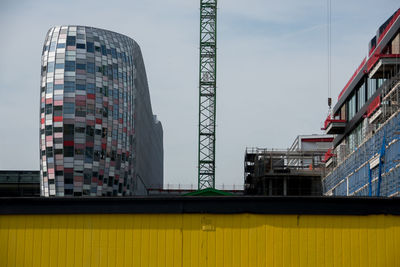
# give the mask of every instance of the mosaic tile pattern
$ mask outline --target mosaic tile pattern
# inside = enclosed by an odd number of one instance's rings
[[[118,196],[134,194],[138,183],[137,179],[135,146],[136,140],[135,131],[136,125],[135,121],[136,111],[135,104],[141,99],[136,99],[137,88],[135,58],[141,58],[140,49],[132,39],[123,35],[109,31],[90,27],[78,26],[58,26],[50,29],[47,34],[42,52],[40,122],[41,192],[43,196]],[[147,90],[147,79],[145,86],[142,90]],[[155,124],[152,117],[149,124]],[[161,152],[162,150],[162,133],[161,135]]]

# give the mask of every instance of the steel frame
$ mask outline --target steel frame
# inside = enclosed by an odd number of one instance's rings
[[[200,51],[199,74],[199,125],[198,148],[198,189],[215,188],[215,145],[216,137],[215,133],[216,127],[216,48],[217,35],[216,31],[217,23],[217,0],[200,0]]]

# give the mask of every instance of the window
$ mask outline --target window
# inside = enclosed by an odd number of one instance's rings
[[[364,135],[363,134],[362,123],[359,123],[357,127],[349,134],[347,141],[348,152],[350,153],[352,152],[362,143]]]
[[[47,67],[48,73],[53,72],[54,72],[55,63],[53,62],[49,62]]]
[[[46,107],[46,114],[52,114],[52,104],[47,104]]]
[[[114,104],[113,111],[113,119],[116,120],[118,119],[118,105],[116,104]]]
[[[52,42],[50,46],[50,50],[48,51],[53,52],[54,52],[56,48],[56,43],[54,42]]]
[[[73,157],[74,155],[74,147],[72,146],[64,146],[64,157]],[[67,181],[64,182],[67,183]]]
[[[56,69],[64,69],[64,64],[62,63],[57,63],[55,66]]]
[[[63,135],[64,141],[73,141],[74,139],[74,125],[72,124],[64,124],[64,133]]]
[[[385,81],[385,79],[378,79],[378,83],[377,88],[381,87]]]
[[[108,129],[106,128],[102,128],[102,138],[103,138],[107,137],[107,133]]]
[[[75,71],[75,61],[65,61],[65,71]]]
[[[91,173],[86,171],[84,174],[84,184],[90,184],[91,182],[91,177],[92,177]]]
[[[50,94],[53,93],[53,85],[49,86],[48,85],[46,92],[46,94]]]
[[[90,73],[94,73],[95,71],[95,64],[93,63],[88,62],[87,65],[87,72]]]
[[[45,135],[47,136],[51,136],[52,134],[52,126],[51,125],[47,125],[45,128]]]
[[[87,104],[87,114],[90,115],[94,115],[95,107],[95,105],[91,104]]]
[[[48,45],[45,45],[43,48],[42,54],[46,51],[48,51],[49,47]]]
[[[76,127],[75,130],[76,133],[85,133],[85,127]]]
[[[89,136],[94,136],[94,127],[92,126],[88,126],[90,125],[86,126],[86,134]]]
[[[86,45],[81,43],[77,43],[76,46],[77,49],[85,49],[86,47]]]
[[[75,82],[67,81],[65,81],[64,84],[64,91],[67,92],[74,92],[75,90]]]
[[[88,83],[87,86],[87,93],[90,94],[94,94],[95,92],[95,84],[91,83]]]
[[[76,106],[75,113],[76,116],[79,117],[85,117],[86,115],[86,106]]]
[[[102,55],[106,56],[107,54],[106,46],[104,45],[101,46]]]
[[[67,46],[75,46],[75,42],[76,40],[75,36],[67,36],[67,38],[66,42]]]
[[[348,113],[348,121],[349,121],[353,118],[356,113],[356,95],[354,94],[350,99],[348,103],[348,109],[347,107]]]
[[[375,92],[377,88],[377,80],[375,79],[368,79],[369,82],[368,85],[367,98],[370,99]]]
[[[46,156],[49,157],[53,157],[53,151],[52,147],[46,147]]]
[[[357,147],[362,143],[363,139],[362,123],[359,123],[355,130],[354,129],[355,133],[355,146]]]
[[[63,128],[61,127],[55,127],[54,130],[54,132],[63,132]],[[57,105],[55,108],[56,110]]]
[[[65,43],[59,43],[58,45],[57,43],[57,48],[65,48]]]
[[[85,157],[86,155],[85,162],[91,163],[89,162],[92,162],[93,158],[93,147],[86,147],[86,150]]]
[[[75,155],[83,155],[84,153],[84,149],[82,148],[75,148]]]
[[[86,85],[84,84],[77,84],[76,86],[76,90],[86,90]]]
[[[64,87],[64,85],[62,84],[55,84],[54,86],[54,90],[62,90]]]
[[[65,197],[67,195],[73,195],[73,189],[64,189],[64,193]],[[64,180],[66,185],[67,184],[66,180],[67,180],[64,175]],[[72,184],[72,180],[73,181],[71,178],[71,182],[68,184]]]
[[[112,48],[111,51],[112,58],[117,58],[117,53],[115,48]]]
[[[101,48],[99,46],[95,46],[95,51],[97,52],[101,52]]]
[[[113,79],[118,79],[118,65],[116,64],[114,64],[113,69]]]
[[[109,65],[107,69],[108,71],[108,77],[109,79],[113,79],[113,70],[112,65]]]
[[[64,182],[67,184],[72,184],[73,182],[73,173],[65,173],[64,176]]]
[[[73,103],[65,102],[64,105],[64,114],[74,114],[75,104]]]
[[[365,84],[363,83],[361,87],[357,90],[357,99],[358,103],[357,104],[357,109],[358,111],[364,106],[366,98],[365,100]]]
[[[63,116],[62,107],[63,106],[54,106],[53,110],[53,114],[55,117],[62,116]],[[61,98],[62,100],[62,95]]]
[[[93,53],[94,51],[94,43],[92,42],[87,42],[86,45],[87,48],[87,52]]]
[[[76,64],[76,69],[86,70],[86,64]]]

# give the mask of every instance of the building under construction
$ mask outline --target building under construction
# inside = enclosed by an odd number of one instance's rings
[[[267,195],[292,196],[315,195],[321,195],[321,180],[324,170],[324,159],[326,151],[330,147],[333,140],[333,135],[302,135],[297,137],[289,149],[274,149],[246,148],[244,166],[245,194],[252,195]]]
[[[399,107],[400,95],[400,8],[378,29],[376,36],[370,41],[368,57],[364,59],[340,94],[336,104],[325,122],[325,130],[327,134],[335,134],[332,148],[326,154],[326,162],[327,172],[323,182],[323,191],[325,195],[369,196],[399,196],[400,192],[400,111]]]

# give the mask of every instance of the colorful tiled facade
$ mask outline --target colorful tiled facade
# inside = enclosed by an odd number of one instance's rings
[[[152,112],[144,65],[140,49],[136,42],[129,37],[110,31],[84,26],[57,26],[48,31],[42,53],[40,121],[41,191],[42,196],[119,196],[145,193],[146,184],[163,184],[163,140],[161,123],[156,119]]]

